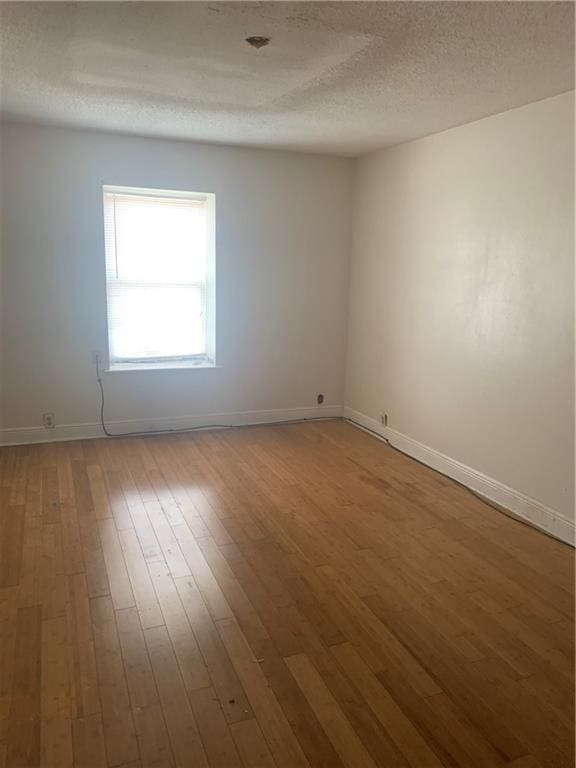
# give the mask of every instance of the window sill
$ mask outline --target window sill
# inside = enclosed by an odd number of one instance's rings
[[[113,364],[106,369],[106,373],[140,372],[143,371],[147,372],[160,371],[181,371],[204,370],[218,369],[222,367],[213,362],[206,361],[197,363],[185,360],[181,361],[156,362],[152,363],[147,362],[137,363],[136,362],[118,363]]]

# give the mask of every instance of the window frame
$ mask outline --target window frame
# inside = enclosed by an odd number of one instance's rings
[[[104,228],[106,224],[106,195],[113,194],[184,200],[196,200],[204,203],[206,212],[207,244],[206,263],[207,263],[205,288],[206,312],[205,331],[206,353],[186,356],[170,356],[131,358],[117,358],[111,356],[111,327],[109,321],[109,285],[115,282],[109,280],[107,266],[106,235],[104,237],[104,261],[106,305],[106,336],[107,372],[118,372],[152,370],[202,370],[221,367],[216,363],[216,273],[215,212],[216,198],[215,193],[138,187],[102,184],[102,211]],[[171,286],[175,287],[174,283],[156,282],[156,287]],[[140,281],[119,281],[136,286]],[[153,287],[153,283],[146,283],[147,286]]]

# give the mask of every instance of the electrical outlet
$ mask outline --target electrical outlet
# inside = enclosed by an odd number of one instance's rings
[[[324,401],[324,395],[320,393],[317,396],[317,402],[318,404],[322,404]]]
[[[381,416],[381,424],[386,427],[388,426],[388,414],[386,413],[382,413]]]
[[[44,428],[51,429],[55,427],[55,417],[54,413],[44,413],[42,416],[42,420]]]
[[[101,355],[100,357],[100,352],[97,350],[93,350],[91,353],[91,360],[92,364],[96,365],[100,363]]]

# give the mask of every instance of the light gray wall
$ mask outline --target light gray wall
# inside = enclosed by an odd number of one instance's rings
[[[376,420],[386,411],[391,428],[463,463],[571,518],[574,512],[574,222],[573,94],[565,94],[362,158],[358,163],[355,194],[355,233],[352,257],[346,405]]]
[[[104,350],[106,338],[102,184],[215,192],[217,209],[217,352],[221,370],[116,374],[106,376],[109,420],[176,417],[214,412],[288,408],[315,405],[317,392],[325,393],[327,404],[342,404],[347,310],[348,261],[350,246],[352,160],[322,156],[222,147],[8,123],[3,126],[2,223],[4,292],[2,296],[3,340],[4,428],[40,426],[42,412],[54,412],[58,425],[97,422],[99,401],[90,350]]]

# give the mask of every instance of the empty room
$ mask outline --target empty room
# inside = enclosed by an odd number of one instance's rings
[[[574,768],[574,564],[575,526],[574,150],[575,7],[573,2],[283,2],[4,2],[0,1],[0,768]]]

